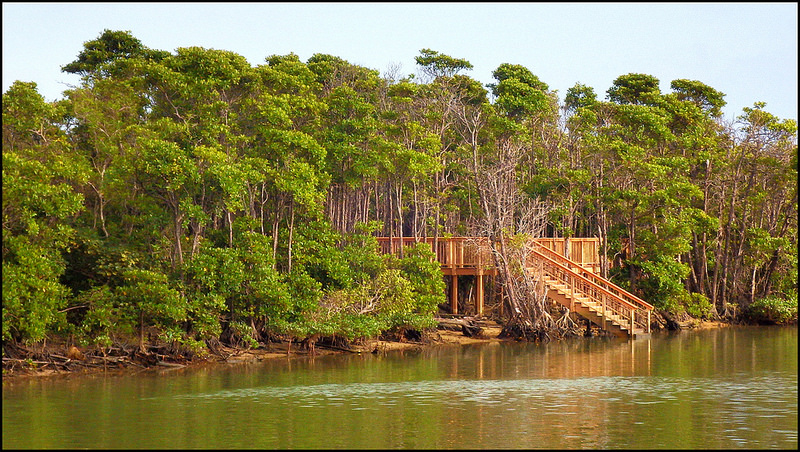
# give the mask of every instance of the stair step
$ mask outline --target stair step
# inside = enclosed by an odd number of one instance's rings
[[[605,325],[605,329],[620,334],[620,333],[628,336],[634,336],[640,334],[644,334],[642,328],[635,328],[630,332],[630,319],[623,313],[615,313],[609,310],[604,310],[602,301],[598,301],[580,290],[572,287],[562,280],[552,277],[552,275],[547,274],[542,277],[543,282],[549,290],[555,291],[554,296],[559,299],[555,301],[559,304],[568,306],[572,303],[576,304],[575,309],[580,309],[579,314],[583,317],[598,325]]]

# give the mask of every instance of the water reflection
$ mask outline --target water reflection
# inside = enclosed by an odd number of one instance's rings
[[[181,370],[177,372],[27,382],[3,387],[3,447],[53,448],[493,448],[797,448],[797,329],[724,329],[657,336],[634,341],[577,338],[569,341],[544,344],[505,343],[462,347],[445,347],[383,355],[349,355],[267,361],[263,363]]]

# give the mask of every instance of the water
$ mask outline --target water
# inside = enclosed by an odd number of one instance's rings
[[[424,448],[496,449],[500,448],[603,449],[797,449],[797,327],[735,327],[659,335],[634,341],[583,338],[544,345],[512,343],[488,344],[461,347],[445,346],[417,352],[400,352],[383,355],[346,355],[272,360],[259,363],[147,372],[132,375],[76,376],[3,383],[3,448],[226,448],[304,448],[371,449]]]

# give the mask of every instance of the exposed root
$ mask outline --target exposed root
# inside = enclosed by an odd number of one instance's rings
[[[518,341],[541,342],[550,341],[553,330],[547,328],[535,327],[528,322],[517,322],[506,324],[498,336],[501,339],[512,339]]]
[[[569,315],[569,309],[565,314],[555,322],[556,326],[563,329],[571,329],[576,327],[577,325],[571,318]]]
[[[44,346],[39,350],[32,350],[21,345],[8,343],[3,346],[3,371],[18,374],[38,373],[42,371],[53,371],[57,372],[88,370],[94,368],[100,368],[106,370],[115,368],[120,369],[133,366],[141,368],[146,368],[154,366],[182,366],[174,361],[186,360],[181,355],[158,353],[163,351],[161,347],[147,346],[145,352],[139,352],[136,347],[101,347],[82,351],[73,345],[68,347],[58,346]]]

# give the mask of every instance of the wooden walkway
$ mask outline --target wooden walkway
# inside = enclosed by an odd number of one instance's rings
[[[565,257],[566,243],[564,239],[541,238],[532,240],[530,244],[528,270],[540,278],[546,289],[549,298],[607,331],[623,337],[644,337],[650,335],[650,317],[653,306],[599,276],[599,238],[573,238],[569,240],[568,257]],[[450,291],[451,314],[458,314],[458,276],[470,276],[475,278],[475,313],[480,316],[484,313],[485,277],[494,277],[497,273],[491,254],[488,237],[457,237],[416,239],[412,237],[396,238],[378,237],[382,253],[399,255],[401,247],[412,246],[420,242],[429,244],[442,268],[443,275],[450,277]]]

